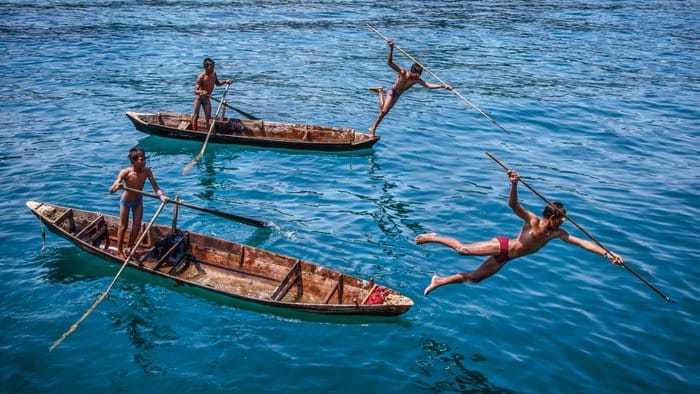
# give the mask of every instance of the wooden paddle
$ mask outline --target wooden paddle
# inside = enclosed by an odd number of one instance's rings
[[[227,84],[221,100],[219,103],[217,110],[209,128],[208,132],[203,145],[199,153],[188,165],[184,167],[183,171],[183,175],[187,175],[196,163],[203,155],[208,143],[208,141],[216,123],[216,120],[222,107],[222,101],[224,101],[229,88],[230,88],[231,84]],[[197,125],[192,125],[195,130]]]
[[[65,339],[77,329],[79,324],[89,316],[92,312],[106,297],[118,278],[121,274],[128,263],[132,258],[135,252],[142,242],[153,224],[163,209],[167,202],[163,201],[160,205],[155,214],[147,226],[130,252],[128,256],[124,261],[121,267],[106,290],[102,293],[91,307],[62,335],[59,339],[55,341],[49,349],[49,353],[54,349]],[[132,232],[136,230],[132,228]]]
[[[477,106],[472,103],[463,96],[454,88],[450,90],[472,108],[477,111],[493,124],[500,128],[503,132],[509,133],[508,131]],[[440,78],[427,67],[422,64],[416,59],[397,45],[395,43],[393,47],[401,52],[408,58],[416,64],[418,64],[422,69],[426,71],[434,78],[444,85],[449,85]],[[383,34],[368,23],[367,24],[368,28],[373,31],[383,38],[387,42],[391,40]]]
[[[541,194],[521,178],[519,181],[529,189],[536,195],[542,199],[546,204],[554,209],[562,215],[579,229],[587,236],[607,253],[612,254],[612,252],[607,248],[595,237],[576,222],[569,216],[554,205]],[[668,302],[673,303],[672,299],[662,292],[647,280],[623,262],[619,265],[621,265]],[[507,166],[491,154],[489,152],[485,152],[487,156],[488,156],[507,171],[511,170]]]
[[[249,218],[224,212],[189,204],[178,199],[176,200],[170,200],[171,203],[215,215],[241,223],[261,228],[268,227],[272,227],[272,223]],[[158,199],[160,198],[158,195],[135,189],[125,186],[121,186],[122,189],[141,194],[150,197]]]
[[[250,120],[260,120],[260,119],[246,112],[234,107],[226,102],[224,100],[223,105],[237,112],[245,117]],[[210,97],[214,100],[218,102],[222,102],[222,101],[214,97]]]

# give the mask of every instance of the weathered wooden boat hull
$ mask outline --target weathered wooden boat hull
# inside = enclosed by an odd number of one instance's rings
[[[406,312],[413,304],[412,300],[390,289],[305,261],[257,248],[195,233],[176,231],[167,226],[153,225],[134,256],[139,256],[128,263],[128,267],[246,301],[277,307],[322,314],[395,316]],[[86,251],[114,263],[123,264],[125,258],[117,255],[116,240],[119,218],[93,212],[30,201],[25,204],[52,232],[66,239]],[[163,242],[169,237],[174,237],[170,245]]]
[[[232,118],[217,119],[209,141],[213,143],[232,144],[276,148],[323,151],[346,151],[366,149],[371,148],[381,137],[356,132],[352,129],[334,127],[247,120]],[[145,133],[162,137],[199,141],[204,141],[208,133],[204,121],[199,120],[197,132],[192,130],[189,114],[163,112],[152,114],[145,113],[127,112],[127,116],[132,122],[136,129]]]

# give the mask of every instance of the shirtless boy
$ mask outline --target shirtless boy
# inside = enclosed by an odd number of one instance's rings
[[[511,183],[511,190],[509,196],[509,207],[525,222],[517,238],[511,239],[504,237],[497,237],[490,240],[468,244],[464,244],[455,239],[440,236],[434,233],[417,235],[416,244],[422,244],[431,242],[440,243],[452,248],[460,254],[474,256],[489,256],[475,271],[460,273],[445,277],[433,276],[430,285],[425,288],[424,292],[425,296],[437,288],[445,285],[468,282],[477,283],[489,277],[497,272],[510,260],[536,252],[553,239],[558,238],[566,242],[605,257],[615,264],[622,264],[623,260],[619,255],[607,252],[597,244],[571,235],[559,227],[565,222],[566,211],[563,204],[555,202],[545,208],[541,218],[519,205],[517,194],[518,174],[510,169],[508,173]]]
[[[401,94],[417,83],[422,86],[431,89],[443,88],[449,90],[453,89],[450,85],[438,84],[433,84],[427,83],[420,78],[423,69],[419,64],[414,63],[409,71],[397,65],[393,61],[394,42],[389,39],[388,44],[390,48],[387,61],[387,64],[398,73],[397,79],[392,86],[388,88],[384,97],[382,87],[369,88],[378,94],[380,112],[374,123],[369,129],[373,137],[377,127],[382,120],[398,100]]]
[[[199,117],[200,107],[203,106],[207,130],[209,130],[211,114],[211,102],[210,98],[215,86],[220,86],[224,84],[230,84],[233,82],[229,79],[223,80],[218,80],[215,70],[215,62],[210,58],[205,58],[203,62],[204,71],[196,78],[194,91],[195,95],[194,104],[194,113],[191,120],[193,130],[197,131],[197,124]]]
[[[142,190],[147,179],[149,180],[154,190],[163,202],[167,202],[168,198],[164,194],[157,184],[150,168],[145,166],[146,162],[144,151],[139,148],[130,148],[129,157],[132,166],[121,170],[116,180],[109,190],[112,194],[122,187],[123,182],[127,187],[138,190]],[[142,194],[134,192],[128,190],[124,190],[120,202],[120,224],[118,230],[117,249],[118,255],[124,256],[123,249],[123,240],[128,226],[129,216],[129,210],[133,212],[132,230],[129,237],[128,248],[132,248],[140,231],[143,213],[143,198]]]

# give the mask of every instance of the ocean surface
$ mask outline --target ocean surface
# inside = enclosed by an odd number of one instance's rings
[[[228,1],[62,1],[0,1],[0,122],[3,129],[0,168],[0,393],[30,392],[437,393],[459,392],[588,393],[692,393],[700,391],[700,109],[700,3],[696,1]],[[268,232],[182,208],[179,227],[305,259],[394,288],[415,300],[414,308],[397,318],[336,318],[301,315],[230,300],[137,272],[125,271],[103,303],[52,353],[47,349],[104,291],[119,269],[48,232],[43,243],[40,223],[24,205],[29,199],[118,215],[118,196],[107,193],[133,145],[143,148],[157,180],[168,195],[196,205],[275,222]],[[215,59],[219,77],[234,79],[228,102],[264,120],[349,127],[365,132],[378,114],[377,96],[367,88],[392,84],[396,73],[386,65],[388,45],[365,25],[369,22],[508,130],[502,131],[452,92],[415,87],[405,93],[377,130],[382,139],[372,149],[348,153],[316,153],[211,144],[187,177],[181,171],[203,145],[145,135],[134,129],[124,112],[192,111],[193,83],[206,56]],[[671,305],[628,271],[598,256],[555,239],[539,253],[509,262],[498,274],[478,284],[451,285],[422,296],[431,276],[474,270],[484,258],[461,256],[441,244],[415,245],[417,234],[435,232],[469,242],[516,235],[522,223],[508,207],[509,178],[484,152],[491,152],[545,197],[566,203],[570,217],[626,261],[629,266],[676,302]],[[524,186],[519,187],[520,202],[538,215],[545,203]],[[143,220],[149,221],[159,204],[147,198]],[[397,50],[394,61],[407,68],[412,62]],[[587,237],[568,221],[563,227],[582,239]],[[157,222],[170,223],[169,207]]]

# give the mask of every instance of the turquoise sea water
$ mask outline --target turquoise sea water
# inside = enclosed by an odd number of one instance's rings
[[[356,393],[379,392],[697,392],[700,388],[699,186],[700,94],[700,7],[697,1],[283,1],[0,1],[0,116],[3,144],[0,156],[0,301],[0,392],[339,392]],[[413,299],[416,305],[402,317],[381,319],[312,318],[234,302],[139,273],[124,272],[108,297],[70,338],[49,354],[46,349],[98,298],[118,269],[49,233],[43,250],[39,221],[24,207],[25,200],[37,200],[117,214],[119,198],[106,193],[134,144],[147,150],[148,164],[167,193],[194,204],[274,221],[275,231],[265,232],[193,211],[181,210],[180,227],[302,258],[394,287]],[[214,57],[220,78],[234,78],[230,103],[265,120],[351,127],[366,131],[378,112],[376,97],[367,87],[391,84],[395,74],[385,63],[387,44],[364,25],[369,21],[511,132],[505,134],[451,93],[417,87],[405,93],[377,131],[383,137],[373,150],[330,154],[212,145],[187,177],[180,174],[202,144],[149,137],[135,130],[123,112],[191,111],[193,82],[204,56]],[[434,231],[468,241],[515,235],[521,223],[507,206],[508,177],[483,151],[492,152],[548,198],[565,202],[572,217],[677,302],[667,303],[628,272],[597,256],[554,240],[540,253],[510,262],[499,274],[479,284],[446,286],[425,297],[421,293],[432,275],[472,270],[482,261],[437,245],[415,246],[415,235]],[[521,186],[522,205],[539,213],[544,203]],[[154,213],[158,203],[147,201],[146,220]],[[397,52],[396,61],[406,67],[411,62]],[[577,236],[586,237],[569,223],[564,226]]]

